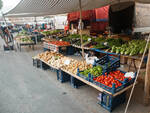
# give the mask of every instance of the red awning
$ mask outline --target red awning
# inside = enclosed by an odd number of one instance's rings
[[[95,20],[95,10],[89,10],[85,11],[82,11],[82,19],[85,20]],[[72,12],[74,13],[69,13],[68,16],[68,21],[74,21],[79,19],[80,17],[80,12]]]
[[[96,20],[99,21],[108,21],[108,18],[109,6],[105,6],[105,7],[95,9],[96,16]]]

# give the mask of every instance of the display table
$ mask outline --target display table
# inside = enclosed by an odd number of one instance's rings
[[[17,42],[17,47],[21,52],[21,47],[24,46],[30,46],[28,47],[32,46],[33,51],[34,49],[34,47],[35,43],[33,42],[24,42],[26,43],[18,41]]]

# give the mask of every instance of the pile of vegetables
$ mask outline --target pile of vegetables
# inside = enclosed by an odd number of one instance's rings
[[[62,54],[51,51],[50,52],[46,51],[46,52],[38,54],[37,57],[39,59],[41,59],[46,62],[50,62],[51,59],[57,60],[62,57],[64,56]]]
[[[105,85],[111,88],[112,88],[112,86],[114,83],[116,88],[122,85],[123,84],[111,76],[102,75],[100,76],[99,76],[93,79],[95,81]]]
[[[27,35],[27,31],[23,30],[20,32],[19,33],[17,36],[26,36]]]
[[[52,30],[50,31],[44,31],[41,33],[48,36],[49,35],[51,35],[56,34],[60,32],[60,30]]]
[[[114,83],[116,88],[122,85],[121,81],[122,83],[125,79],[126,78],[127,78],[129,82],[132,78],[130,77],[126,77],[123,75],[126,75],[119,70],[117,70],[115,71],[110,72],[107,76],[107,73],[104,74],[106,75],[103,75],[93,78],[93,80],[100,83],[112,88],[112,86]]]
[[[101,75],[103,70],[101,66],[97,66],[89,69],[87,69],[79,73],[81,74],[87,77],[88,77],[88,74],[90,74],[94,76],[95,77]]]
[[[117,39],[109,38],[108,39],[102,38],[97,38],[93,41],[97,43],[97,44],[93,46],[95,48],[100,49],[104,49],[111,48],[114,44],[116,46],[120,46],[125,42],[121,39]]]
[[[32,41],[31,38],[26,36],[27,37],[20,38],[21,43],[33,43],[33,39]]]
[[[145,47],[146,45],[146,41],[144,40],[133,40],[120,46],[114,46],[116,45],[112,46],[111,51],[111,52],[124,55],[128,55],[132,56],[140,54],[143,54],[144,52]]]
[[[48,43],[51,44],[58,46],[69,46],[71,44],[69,42],[63,41],[52,41]]]
[[[126,77],[123,75],[126,75],[119,70],[115,70],[117,71],[113,71],[108,74],[108,76],[110,76],[118,80],[123,81],[124,81]],[[131,80],[133,78],[129,77],[128,80]]]
[[[77,74],[77,69],[79,69],[81,71],[92,68],[92,65],[91,64],[87,64],[86,61],[80,61],[72,59],[71,58],[70,63],[69,65],[65,65],[61,67],[63,69],[73,74]]]

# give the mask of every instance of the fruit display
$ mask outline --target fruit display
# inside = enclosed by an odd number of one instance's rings
[[[95,66],[97,67],[93,67],[89,69],[87,69],[79,73],[81,74],[87,77],[88,77],[89,72],[92,76],[96,77],[103,74],[102,73],[103,70],[101,66]]]
[[[112,87],[114,83],[116,88],[122,85],[123,84],[111,76],[102,75],[100,76],[99,76],[93,79],[95,81],[102,84],[112,88]]]
[[[92,68],[92,65],[88,64],[84,61],[80,61],[72,59],[71,59],[69,64],[67,65],[62,66],[62,69],[67,71],[73,74],[77,74],[77,70],[79,67],[80,72],[81,71]]]
[[[123,44],[123,45],[118,47],[114,45],[111,49],[111,53],[112,52],[117,54],[128,55],[132,56],[142,54],[144,53],[144,51],[146,45],[146,41],[144,40],[133,40],[125,44]]]
[[[49,44],[52,44],[58,46],[69,46],[71,44],[69,42],[63,41],[50,41]]]

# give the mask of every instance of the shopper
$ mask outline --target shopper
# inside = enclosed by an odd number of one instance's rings
[[[2,39],[4,39],[3,28],[4,27],[0,26],[0,35]]]
[[[7,42],[12,42],[11,34],[8,29],[9,28],[5,27],[3,28],[4,38],[5,38]]]

